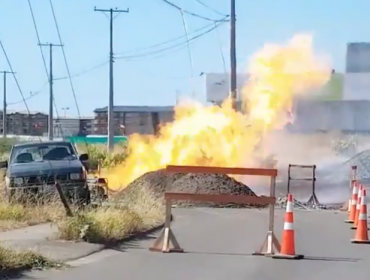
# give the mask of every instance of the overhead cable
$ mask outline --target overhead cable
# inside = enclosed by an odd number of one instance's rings
[[[221,21],[219,20],[213,19],[194,13],[182,8],[175,4],[167,0],[161,0],[170,6],[178,10],[180,10],[184,13],[192,16],[195,17],[208,21],[214,22]],[[223,21],[225,20],[220,20]]]

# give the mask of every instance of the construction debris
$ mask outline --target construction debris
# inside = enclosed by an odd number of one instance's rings
[[[150,172],[143,175],[128,185],[125,191],[130,191],[144,185],[150,187],[151,191],[157,196],[163,196],[165,191],[178,192],[197,194],[220,194],[256,196],[256,194],[247,186],[226,175],[212,174],[194,174],[190,173],[186,174],[173,173],[171,174],[167,173],[163,170],[157,170],[159,171]],[[180,206],[219,207],[242,208],[263,208],[266,206],[254,205],[243,205],[230,203],[226,204],[213,203],[209,202],[178,202],[177,205]]]
[[[321,204],[315,205],[308,203],[304,203],[299,201],[295,199],[293,199],[293,204],[295,208],[305,210],[314,210],[318,209],[325,210],[338,210],[340,209],[342,205],[340,204],[331,204],[329,205],[325,204]],[[282,208],[286,208],[287,198],[286,196],[282,196],[282,197],[277,198],[276,205],[277,207]]]

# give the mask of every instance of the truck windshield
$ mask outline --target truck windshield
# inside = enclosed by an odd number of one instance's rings
[[[41,143],[37,145],[24,145],[13,148],[10,159],[10,164],[17,163],[26,163],[35,161],[52,160],[60,160],[73,159],[77,158],[75,152],[73,148],[69,143],[61,144],[60,143],[56,144],[45,144]]]

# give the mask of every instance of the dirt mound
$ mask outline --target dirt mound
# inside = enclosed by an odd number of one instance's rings
[[[151,172],[145,174],[129,184],[123,193],[123,195],[127,192],[132,192],[145,186],[151,190],[155,196],[162,197],[165,191],[190,193],[199,194],[224,194],[257,196],[250,188],[243,184],[226,175],[212,174],[191,174],[193,173],[183,174],[177,173],[169,174],[162,170]],[[198,202],[178,202],[177,205],[186,206],[201,206],[224,207],[262,207],[258,205],[249,205],[231,204],[233,203],[226,204]]]

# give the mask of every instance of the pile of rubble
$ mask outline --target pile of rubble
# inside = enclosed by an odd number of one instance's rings
[[[171,174],[167,173],[163,170],[157,170],[159,171],[150,172],[143,175],[128,185],[124,192],[134,191],[145,186],[150,189],[152,193],[159,197],[164,195],[165,191],[178,192],[197,194],[218,194],[241,195],[257,196],[249,187],[241,183],[226,175],[214,174],[194,174],[190,173],[184,174],[175,173]],[[179,206],[218,207],[243,208],[263,208],[266,206],[256,205],[243,205],[231,203],[224,204],[209,202],[185,202],[187,201],[175,203]]]
[[[293,199],[293,202],[294,208],[298,209],[307,210],[323,209],[328,210],[338,210],[343,206],[340,204],[329,204],[331,205],[323,204],[318,204],[304,203],[299,201],[295,199]],[[276,207],[281,208],[285,208],[287,203],[287,197],[285,196],[283,197],[281,197],[277,198],[276,205]]]

